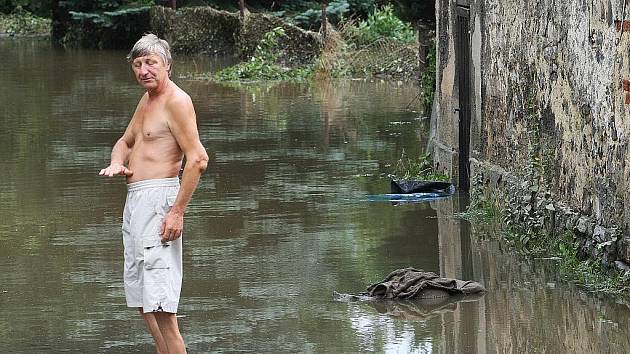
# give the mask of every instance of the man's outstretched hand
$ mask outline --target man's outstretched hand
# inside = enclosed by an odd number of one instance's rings
[[[111,164],[111,165],[100,171],[99,174],[101,176],[106,176],[110,177],[117,176],[124,176],[128,177],[133,175],[133,171],[130,170],[124,166],[120,164]]]

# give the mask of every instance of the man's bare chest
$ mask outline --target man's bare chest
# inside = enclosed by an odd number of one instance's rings
[[[149,142],[173,137],[169,127],[167,118],[163,113],[157,112],[146,111],[141,115],[136,127],[135,132],[136,138],[144,142]]]

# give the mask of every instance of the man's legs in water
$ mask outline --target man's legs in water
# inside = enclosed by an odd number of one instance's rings
[[[169,354],[167,344],[161,332],[157,322],[156,317],[154,313],[143,313],[143,308],[139,308],[139,313],[143,316],[145,323],[151,334],[154,340],[156,348],[157,354]]]
[[[175,313],[157,312],[154,315],[162,336],[168,347],[168,354],[186,354],[186,347],[183,338],[180,333],[178,326],[176,315]]]

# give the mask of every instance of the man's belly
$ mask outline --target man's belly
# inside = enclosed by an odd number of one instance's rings
[[[171,162],[136,161],[130,160],[128,168],[134,173],[126,179],[128,183],[136,182],[150,179],[154,179],[176,177],[178,176],[181,168],[181,161]]]

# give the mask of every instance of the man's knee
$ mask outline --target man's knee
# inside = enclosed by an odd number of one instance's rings
[[[174,313],[160,312],[156,312],[154,313],[153,313],[161,329],[167,330],[171,331],[172,330],[179,332],[177,323],[176,314]]]

